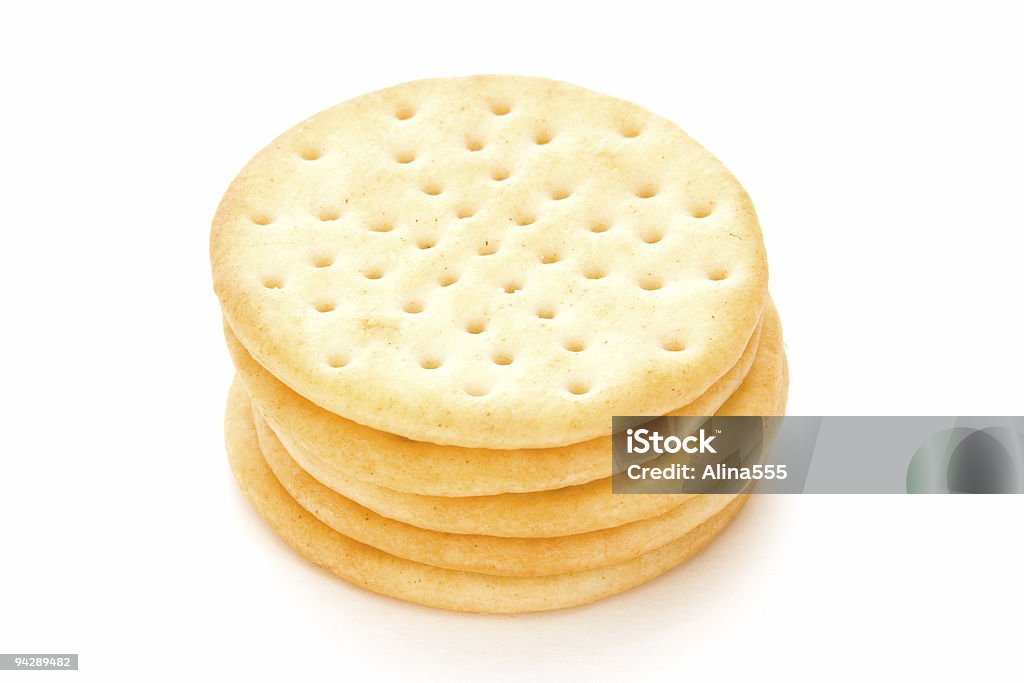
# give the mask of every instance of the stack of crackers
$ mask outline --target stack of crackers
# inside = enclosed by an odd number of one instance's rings
[[[670,122],[632,104],[567,84],[535,78],[489,76],[412,82],[362,96],[314,116],[279,137],[249,162],[229,188],[213,221],[211,252],[215,288],[223,309],[227,345],[237,370],[225,417],[229,459],[242,489],[268,523],[304,557],[357,585],[393,597],[442,608],[478,612],[523,612],[579,605],[629,589],[672,569],[711,541],[741,509],[745,495],[615,495],[611,489],[613,415],[782,415],[788,382],[779,319],[768,297],[766,257],[758,221],[746,192],[720,162]]]

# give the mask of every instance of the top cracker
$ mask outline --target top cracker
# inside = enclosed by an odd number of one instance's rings
[[[282,135],[250,161],[229,188],[212,222],[211,253],[214,283],[229,325],[254,358],[296,391],[326,409],[368,426],[419,440],[470,447],[507,448],[553,447],[608,434],[612,415],[660,415],[693,401],[737,362],[765,307],[767,271],[761,234],[752,204],[740,184],[716,159],[672,123],[632,104],[568,84],[531,77],[482,76],[411,82],[365,95],[318,114]]]

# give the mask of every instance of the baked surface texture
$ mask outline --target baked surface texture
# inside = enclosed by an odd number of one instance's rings
[[[250,161],[228,189],[212,223],[211,250],[214,285],[231,329],[254,359],[297,393],[323,408],[363,425],[420,441],[487,449],[548,448],[589,440],[609,433],[609,415],[663,415],[697,400],[738,362],[760,319],[766,301],[767,269],[759,224],[746,192],[724,166],[674,124],[633,104],[564,83],[508,75],[415,81],[358,97],[314,116],[282,135]]]

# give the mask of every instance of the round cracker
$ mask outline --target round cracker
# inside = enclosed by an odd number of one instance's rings
[[[382,516],[416,526],[441,532],[509,537],[553,537],[592,532],[662,515],[683,502],[685,494],[614,495],[610,476],[581,485],[553,490],[485,496],[455,497],[429,496],[400,492],[352,477],[340,468],[318,470],[319,460],[313,459],[285,434],[275,434],[263,419],[257,419],[257,429],[262,442],[267,448],[278,438],[293,459],[306,471],[329,488]],[[778,415],[785,386],[785,372],[781,326],[772,308],[767,313],[754,363],[739,389],[723,406],[718,415]],[[609,447],[607,463],[610,471],[611,451]]]
[[[722,510],[686,535],[659,548],[622,563],[576,572],[536,577],[507,577],[440,568],[400,558],[354,540],[323,524],[290,497],[262,458],[244,391],[237,382],[229,401],[225,424],[227,448],[232,469],[243,492],[266,522],[296,551],[313,563],[360,587],[388,596],[437,608],[480,613],[515,613],[563,608],[592,602],[647,582],[683,562],[708,544],[732,519],[746,501],[747,496],[739,496]]]
[[[281,136],[251,160],[231,185],[215,215],[210,242],[214,284],[231,327],[254,358],[297,392],[326,409],[367,426],[422,441],[479,448],[543,448],[579,442],[609,433],[609,415],[661,415],[695,400],[737,363],[760,317],[766,297],[767,270],[760,228],[747,193],[721,163],[672,123],[630,103],[560,82],[504,75],[416,81],[359,97],[316,115]]]
[[[565,446],[541,449],[515,449],[503,450],[446,446],[417,441],[369,428],[325,410],[292,391],[252,358],[227,326],[225,332],[228,347],[239,376],[261,415],[277,433],[287,434],[290,442],[303,450],[306,462],[317,461],[312,467],[318,472],[339,471],[341,476],[351,476],[402,492],[441,496],[474,496],[547,490],[587,483],[607,476],[612,445],[611,435]],[[750,340],[738,363],[696,401],[668,415],[706,416],[714,414],[736,390],[747,375],[754,360],[760,337],[760,325]]]

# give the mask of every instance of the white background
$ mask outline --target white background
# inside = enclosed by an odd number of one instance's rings
[[[367,91],[418,77],[496,72],[551,76],[632,100],[674,120],[722,159],[746,186],[758,207],[769,251],[772,290],[783,318],[792,374],[790,414],[1022,414],[1022,281],[1024,157],[1020,22],[1011,11],[976,1],[956,10],[928,4],[721,4],[701,11],[634,1],[625,3],[350,4],[219,7],[32,3],[32,10],[5,8],[0,25],[4,101],[0,113],[3,440],[0,475],[0,652],[80,652],[82,671],[41,676],[98,680],[180,679],[185,673],[299,680],[318,674],[336,679],[677,679],[789,677],[975,678],[1020,675],[1024,497],[758,497],[715,545],[686,566],[636,591],[582,609],[510,618],[461,615],[415,607],[363,592],[309,566],[270,534],[236,489],[223,452],[220,414],[231,375],[206,259],[209,223],[222,191],[250,156],[284,129],[320,109]]]

